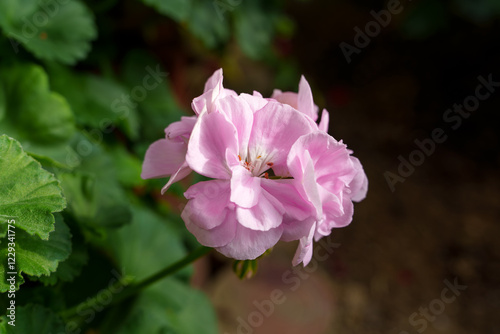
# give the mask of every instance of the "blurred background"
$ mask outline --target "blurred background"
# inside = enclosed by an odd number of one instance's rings
[[[498,113],[500,109],[500,0],[420,0],[410,1],[282,0],[86,1],[97,30],[80,38],[91,44],[80,52],[41,52],[33,43],[13,54],[9,38],[2,42],[4,64],[35,57],[48,74],[51,88],[65,97],[75,114],[75,126],[97,147],[106,146],[116,164],[119,184],[129,190],[123,198],[135,197],[154,206],[160,220],[168,216],[176,232],[184,228],[178,217],[185,201],[181,195],[194,178],[183,181],[164,197],[159,194],[165,180],[146,182],[139,180],[140,164],[147,146],[163,136],[163,128],[183,115],[191,115],[190,101],[202,92],[205,81],[217,68],[224,68],[224,86],[239,92],[259,91],[269,97],[275,88],[296,92],[301,74],[305,76],[311,85],[316,105],[330,112],[330,135],[345,142],[363,164],[370,183],[367,199],[356,205],[352,225],[332,232],[331,241],[338,244],[328,258],[308,269],[292,268],[291,261],[297,244],[279,244],[270,255],[260,260],[256,277],[241,281],[233,274],[231,261],[215,253],[197,262],[189,284],[205,292],[213,305],[220,333],[362,333],[371,334],[444,333],[500,333],[498,318],[500,305],[500,198]],[[113,251],[103,251],[94,236],[120,220],[104,226],[88,226],[71,231],[86,245],[91,244],[83,274],[95,271],[103,252],[113,264]],[[167,75],[161,77],[161,87],[143,95],[134,94],[134,88],[143,85],[143,76],[159,66]],[[57,167],[58,155],[28,136],[25,142],[39,156],[52,156],[51,160],[40,158],[49,169]],[[87,333],[115,333],[95,322],[87,328]],[[448,110],[466,102],[470,105],[461,113]],[[442,129],[441,142],[432,141],[434,129]],[[418,140],[434,147],[426,153],[414,141]],[[43,40],[52,35],[41,28],[36,38]],[[279,302],[268,303],[277,290],[282,292]],[[490,93],[486,99],[476,99],[478,84],[482,95]],[[132,100],[120,100],[124,93],[132,92]],[[140,254],[143,250],[138,246],[132,251]],[[36,290],[36,282],[26,285]]]

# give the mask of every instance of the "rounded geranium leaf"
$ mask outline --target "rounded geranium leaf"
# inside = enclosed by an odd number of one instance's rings
[[[3,134],[0,138],[0,181],[0,225],[6,224],[8,220],[14,219],[16,228],[24,230],[31,235],[35,234],[44,239],[48,239],[50,232],[54,230],[54,218],[51,212],[57,212],[63,210],[67,204],[62,194],[59,182],[54,175],[42,169],[40,163],[30,157],[23,151],[19,142]]]
[[[73,64],[78,60],[85,58],[91,47],[90,42],[97,37],[97,31],[92,14],[88,8],[80,1],[76,0],[42,2],[35,0],[20,1],[14,0],[2,0],[0,4],[0,25],[11,42],[14,52],[18,52],[20,44],[40,59],[57,61],[67,64]]]
[[[57,269],[60,262],[68,258],[71,252],[71,235],[61,216],[57,215],[55,227],[54,231],[50,233],[48,240],[42,240],[38,236],[29,234],[21,229],[11,228],[8,230],[16,232],[12,234],[7,233],[5,237],[1,239],[0,248],[0,287],[0,292],[5,292],[10,289],[11,282],[15,282],[14,286],[17,290],[24,280],[20,273],[38,277],[43,275],[48,276]],[[15,254],[15,265],[8,261],[13,257],[8,253]],[[10,283],[7,279],[11,279]]]

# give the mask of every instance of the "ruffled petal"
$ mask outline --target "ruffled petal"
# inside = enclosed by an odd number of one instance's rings
[[[233,90],[225,89],[223,86],[223,76],[222,69],[219,69],[209,78],[205,84],[204,93],[198,97],[194,98],[191,105],[194,112],[198,115],[202,114],[204,112],[211,112],[214,103],[218,98],[222,98],[226,96],[231,95],[235,96],[237,95]]]
[[[167,177],[173,174],[181,167],[185,160],[187,148],[186,144],[181,142],[177,142],[167,139],[160,139],[150,145],[146,152],[142,168],[141,178],[145,179]]]
[[[312,216],[309,217],[301,221],[295,219],[291,219],[288,215],[284,215],[282,224],[283,228],[283,232],[281,240],[287,242],[298,240],[300,240],[303,236],[308,234],[310,229],[312,225],[316,223],[316,219]]]
[[[355,168],[358,171],[354,178],[349,184],[349,187],[351,191],[351,199],[356,202],[363,200],[366,196],[368,188],[368,180],[363,168],[360,162],[357,158],[351,156],[351,159]]]
[[[314,163],[309,151],[305,149],[303,144],[305,139],[310,136],[303,136],[291,147],[287,160],[287,165],[291,174],[298,184],[297,188],[299,192],[314,208],[314,216],[318,218],[323,217],[321,200],[319,192]]]
[[[230,179],[230,170],[226,160],[226,154],[238,155],[238,144],[236,127],[228,121],[224,115],[217,112],[212,113],[205,113],[201,115],[192,132],[188,145],[186,160],[189,166],[195,171],[200,174],[211,178],[226,179]]]
[[[245,208],[249,208],[253,207],[258,203],[261,192],[261,188],[260,183],[261,179],[252,175],[249,171],[242,166],[237,166],[232,169],[231,186],[231,195],[230,200],[234,203],[240,207]]]
[[[226,216],[229,207],[235,207],[229,202],[230,190],[229,181],[225,180],[213,180],[209,181],[199,182],[191,186],[183,195],[189,200],[183,212],[183,217],[187,218],[191,224],[197,225],[197,227],[207,230],[212,229],[222,224]]]
[[[184,210],[181,215],[189,232],[191,232],[196,238],[200,244],[209,247],[221,247],[225,246],[233,240],[236,235],[237,223],[234,211],[229,210],[221,224],[209,230],[200,228]]]
[[[267,250],[275,245],[279,240],[281,236],[283,228],[281,226],[267,231],[257,231],[249,229],[237,223],[235,237],[226,245],[221,247],[215,248],[221,253],[228,257],[240,260],[254,259],[260,256]]]
[[[303,135],[310,133],[317,129],[317,125],[310,119],[290,106],[273,101],[269,101],[263,108],[255,113],[253,126],[248,147],[249,157],[250,161],[258,162],[262,161],[262,165],[256,165],[254,173],[257,175],[269,168],[265,164],[273,162],[273,170],[286,170],[286,160],[289,150],[297,139]],[[265,157],[265,160],[260,160],[259,157]]]
[[[243,93],[239,95],[240,98],[247,103],[250,108],[254,113],[259,110],[263,108],[268,102],[268,100],[263,98],[261,94],[257,92],[254,92],[253,95],[248,95],[250,94]]]
[[[353,216],[354,208],[353,204],[351,200],[348,196],[343,196],[339,200],[341,202],[333,201],[328,201],[323,203],[324,219],[321,223],[319,223],[316,231],[315,238],[316,241],[325,236],[330,235],[333,228],[340,228],[349,225],[352,221]]]
[[[278,200],[263,190],[256,205],[250,208],[237,207],[236,211],[238,222],[243,226],[252,230],[267,231],[281,225],[283,217],[284,208]]]
[[[277,180],[261,179],[261,188],[266,191],[275,198],[279,200],[285,211],[285,215],[289,217],[289,220],[297,220],[301,221],[307,218],[313,214],[313,208],[310,204],[299,192],[296,186],[296,180],[290,179]]]
[[[228,121],[232,123],[236,129],[239,148],[238,152],[243,161],[246,157],[248,144],[252,127],[253,119],[253,113],[248,104],[239,96],[228,96],[216,101],[214,109],[225,115]]]
[[[300,178],[301,171],[298,167],[304,168],[308,165],[304,162],[308,159],[305,152],[308,152],[313,161],[316,182],[320,184],[331,192],[336,193],[343,190],[353,179],[357,172],[349,156],[349,152],[343,143],[337,141],[326,133],[321,131],[316,132],[302,137],[295,143],[293,148],[290,152],[291,156],[289,157],[292,161],[296,159],[300,160],[302,164],[292,163],[289,167],[292,176]]]

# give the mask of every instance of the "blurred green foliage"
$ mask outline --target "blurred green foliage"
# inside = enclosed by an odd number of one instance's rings
[[[295,61],[275,41],[289,41],[298,27],[284,12],[285,0],[105,0],[1,0],[0,8],[0,195],[0,291],[7,291],[8,220],[16,218],[16,301],[18,308],[18,333],[61,333],[64,324],[58,313],[73,306],[106,287],[118,271],[139,280],[184,257],[198,242],[186,232],[178,213],[184,186],[177,184],[170,190],[171,202],[159,198],[159,190],[166,180],[141,180],[140,175],[144,152],[152,142],[164,136],[163,128],[186,114],[174,89],[175,83],[165,69],[161,57],[178,51],[169,44],[159,46],[150,40],[175,35],[185,43],[182,47],[207,57],[205,66],[213,67],[213,59],[237,71],[239,64],[234,58],[259,61],[274,70],[273,84],[282,89],[294,88],[299,74]],[[83,310],[88,317],[77,329],[93,329],[105,333],[217,333],[214,311],[204,294],[188,286],[192,268],[187,269],[146,289],[135,298],[108,310]],[[449,1],[424,0],[413,3],[400,25],[401,31],[410,38],[425,38],[447,28],[450,18],[457,16],[477,24],[486,24],[500,13],[500,0],[455,0]],[[255,270],[255,263],[249,262],[239,269],[242,277]],[[0,321],[0,333],[10,333],[12,329],[4,316]],[[10,300],[5,293],[0,296],[0,305],[4,311]]]
[[[199,0],[179,1],[133,0],[120,2],[112,0],[103,2],[75,0],[5,0],[0,3],[0,135],[0,260],[0,288],[3,293],[9,289],[7,259],[9,251],[8,220],[16,218],[15,252],[17,324],[16,333],[45,333],[81,330],[94,329],[107,333],[217,333],[217,326],[214,311],[207,298],[188,284],[193,268],[185,268],[173,276],[147,288],[133,299],[109,309],[80,310],[83,321],[65,324],[59,314],[107,287],[117,273],[140,280],[179,260],[198,244],[187,232],[178,214],[179,206],[159,199],[159,190],[165,180],[141,180],[140,175],[144,152],[152,142],[164,136],[164,128],[187,113],[178,103],[169,76],[154,53],[154,47],[147,44],[148,32],[162,30],[165,21],[190,43],[199,44],[208,52],[223,53],[235,42],[249,58],[276,61],[277,54],[272,51],[275,34],[293,32],[293,24],[282,13],[283,1],[211,1]],[[144,38],[142,43],[129,45],[126,39],[116,40],[122,21],[133,20],[135,14],[147,17],[148,24],[136,23],[135,28]],[[4,315],[0,320],[0,333],[10,333],[13,329]],[[172,192],[179,202],[185,187],[176,184]],[[0,305],[5,308],[12,299],[5,293],[0,296]]]

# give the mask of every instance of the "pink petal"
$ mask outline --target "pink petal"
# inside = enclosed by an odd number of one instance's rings
[[[357,158],[351,156],[351,159],[357,171],[357,173],[354,178],[349,184],[349,188],[351,189],[351,199],[356,202],[363,200],[366,196],[368,188],[368,180],[366,175],[360,162]]]
[[[238,142],[239,152],[240,157],[244,160],[246,157],[248,143],[252,127],[253,119],[253,113],[248,104],[239,96],[227,96],[227,97],[220,99],[215,103],[215,107],[214,109],[225,115],[227,120],[233,124],[236,129]]]
[[[187,229],[195,236],[199,243],[208,247],[224,247],[234,239],[236,235],[237,222],[236,220],[234,211],[229,210],[221,224],[209,230],[200,228],[184,210],[181,216],[185,223]]]
[[[204,112],[211,112],[214,102],[218,99],[230,95],[236,96],[237,95],[233,90],[225,89],[223,86],[223,78],[222,69],[219,69],[208,79],[205,85],[204,93],[198,97],[193,100],[191,105],[194,112],[198,115],[202,114]]]
[[[309,217],[301,221],[291,219],[285,215],[283,218],[283,222],[282,224],[283,228],[283,232],[281,240],[287,242],[298,240],[300,240],[303,236],[308,234],[312,225],[316,224],[316,219],[312,216]]]
[[[222,87],[223,77],[223,71],[221,67],[220,69],[216,70],[212,75],[206,82],[204,88],[204,93],[217,88],[221,88]]]
[[[274,89],[272,94],[271,97],[272,99],[276,99],[277,96],[282,94],[283,93],[282,91],[278,89]]]
[[[260,98],[264,98],[263,97],[261,93],[257,91],[253,91],[253,92],[252,96]]]
[[[298,248],[293,259],[292,264],[295,266],[302,262],[305,267],[310,261],[312,257],[313,249],[313,238],[315,230],[315,224],[311,226],[308,234],[300,239]]]
[[[271,98],[272,98],[281,103],[287,104],[296,109],[298,109],[298,94],[293,92],[282,92],[278,90],[275,90]]]
[[[301,195],[295,186],[296,180],[288,179],[279,180],[261,179],[261,188],[266,191],[275,198],[279,200],[285,211],[285,215],[292,219],[301,221],[309,217],[313,212],[313,208]]]
[[[229,201],[230,191],[229,181],[225,180],[213,180],[209,181],[199,182],[191,186],[185,193],[185,197],[189,200],[183,212],[183,219],[185,216],[185,223],[188,219],[191,224],[194,224],[198,227],[207,230],[212,229],[222,224],[226,217],[228,209],[228,207],[234,207]]]
[[[172,123],[165,129],[166,138],[172,140],[176,139],[178,141],[183,141],[188,139],[192,131],[197,120],[197,116],[190,116],[192,117],[183,116],[180,121]]]
[[[318,187],[314,162],[309,152],[305,147],[304,143],[311,135],[304,136],[297,140],[290,150],[287,161],[288,168],[291,174],[299,185],[297,188],[302,197],[311,203],[315,210],[314,215],[318,219],[323,216],[321,200]]]
[[[313,161],[316,178],[316,182],[320,184],[331,192],[336,193],[343,190],[352,180],[357,172],[349,156],[349,152],[344,144],[335,140],[335,139],[324,132],[318,131],[301,138],[295,143],[290,153],[290,160],[299,159],[301,164],[291,163],[289,166],[290,171],[294,177],[300,178],[301,171],[296,166],[301,166],[305,169],[307,156],[305,154],[306,150],[309,154]]]
[[[320,131],[328,132],[329,126],[329,114],[327,110],[325,109],[323,109],[321,119],[319,124],[318,127]]]
[[[255,94],[251,95],[244,93],[240,94],[239,97],[247,103],[250,108],[254,113],[259,110],[263,108],[268,102],[268,100],[263,98],[261,94],[257,92],[253,92]]]
[[[181,142],[177,142],[167,139],[161,139],[151,144],[146,152],[142,168],[141,178],[145,179],[166,177],[176,172],[181,167],[185,160],[186,152],[187,148],[185,143]]]
[[[192,169],[188,166],[186,162],[184,162],[182,166],[172,175],[167,183],[161,190],[161,194],[164,194],[169,188],[172,184],[181,180],[187,176],[192,172]]]
[[[318,107],[314,104],[312,92],[310,87],[307,81],[302,75],[299,84],[299,88],[297,100],[297,109],[301,112],[305,113],[308,116],[314,121],[316,121],[318,117]]]
[[[260,256],[267,250],[275,245],[280,239],[282,232],[282,226],[266,231],[257,231],[246,228],[239,224],[236,224],[236,235],[226,246],[215,248],[221,253],[228,257],[239,260],[254,259]]]
[[[186,159],[189,166],[195,171],[200,174],[211,178],[226,179],[230,179],[230,171],[226,159],[226,153],[234,156],[238,156],[237,135],[236,128],[221,113],[215,112],[213,113],[204,113],[200,115],[199,119],[194,128],[189,141]]]
[[[246,169],[242,166],[239,165],[232,169],[232,175],[230,183],[231,185],[231,195],[230,200],[234,203],[240,207],[247,208],[253,207],[258,203],[261,192],[260,182],[261,178],[255,177]]]
[[[325,214],[325,219],[318,225],[317,230],[315,236],[316,241],[320,239],[321,237],[330,235],[333,228],[339,228],[344,227],[350,224],[352,220],[353,216],[354,207],[352,202],[348,196],[341,196],[344,197],[341,199],[342,205],[335,201],[331,201],[323,203],[323,210]]]
[[[279,227],[283,218],[284,208],[278,200],[266,192],[263,191],[256,205],[250,208],[237,207],[236,211],[238,222],[243,226],[252,230],[267,231],[271,229]]]
[[[290,149],[296,140],[301,136],[309,133],[317,129],[316,124],[310,119],[291,107],[274,101],[269,101],[263,108],[254,114],[254,121],[249,143],[249,156],[251,161],[258,161],[257,157],[264,156],[268,159],[267,161],[274,164],[273,168],[276,172],[279,168],[286,169],[286,158]],[[265,171],[266,166],[263,166],[259,170]]]

